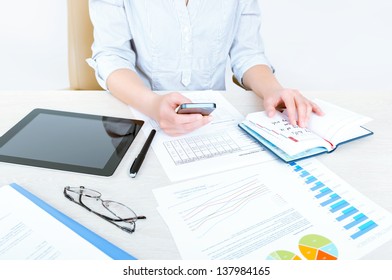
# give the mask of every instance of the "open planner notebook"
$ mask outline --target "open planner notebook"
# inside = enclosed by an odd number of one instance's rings
[[[286,162],[290,162],[327,152],[331,152],[336,149],[339,145],[374,133],[361,126],[372,119],[345,109],[321,100],[314,100],[322,109],[325,114],[324,116],[312,115],[307,127],[303,128],[291,125],[285,112],[277,112],[271,119],[264,111],[251,113],[246,116],[246,119],[239,124],[240,127],[257,140],[265,147],[274,153],[280,158]]]

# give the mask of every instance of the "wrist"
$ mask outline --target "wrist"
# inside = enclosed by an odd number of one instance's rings
[[[245,73],[243,77],[243,84],[259,96],[265,98],[274,95],[279,91],[283,89],[283,88],[278,81],[272,72],[270,68],[265,65],[257,65],[252,67],[247,71]]]
[[[284,89],[279,84],[279,86],[274,86],[268,87],[262,86],[257,88],[257,87],[253,90],[252,90],[255,94],[264,99],[274,96],[278,94]]]
[[[162,101],[162,96],[152,91],[150,91],[145,93],[145,101],[146,115],[157,121],[159,120],[159,114]]]

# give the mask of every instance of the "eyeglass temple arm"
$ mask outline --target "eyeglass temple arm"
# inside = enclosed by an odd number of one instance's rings
[[[66,188],[64,188],[63,193],[66,198],[73,202],[75,202],[75,200],[67,193]]]
[[[142,219],[146,219],[146,216],[136,216],[138,217],[134,218],[123,219],[124,222],[126,222]]]

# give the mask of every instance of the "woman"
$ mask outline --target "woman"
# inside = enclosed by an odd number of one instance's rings
[[[272,68],[264,54],[264,50],[260,34],[261,17],[257,0],[90,0],[90,14],[94,29],[93,57],[88,62],[96,71],[97,79],[102,87],[108,90],[119,99],[157,121],[162,129],[169,135],[180,135],[197,129],[210,121],[210,117],[197,114],[176,114],[175,109],[179,104],[191,101],[176,91],[197,90],[224,90],[226,63],[229,58],[235,77],[248,89],[254,92],[263,99],[265,109],[269,115],[273,116],[277,107],[286,107],[291,123],[304,127],[312,111],[321,115],[322,113],[318,106],[307,99],[298,91],[282,87],[273,74]],[[165,95],[157,95],[154,91],[173,91]]]

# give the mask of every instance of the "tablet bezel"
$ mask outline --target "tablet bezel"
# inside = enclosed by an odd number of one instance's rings
[[[81,113],[72,112],[38,108],[33,110],[4,134],[0,139],[0,162],[4,162],[52,169],[103,176],[112,176],[139,132],[145,121],[141,120],[121,118]],[[64,163],[33,159],[25,157],[20,157],[5,155],[1,155],[1,147],[7,143],[34,119],[40,114],[53,115],[67,117],[79,118],[84,119],[101,120],[107,118],[113,121],[132,121],[136,126],[135,134],[120,136],[122,139],[120,143],[113,152],[103,168],[97,168],[88,166],[76,165]]]

